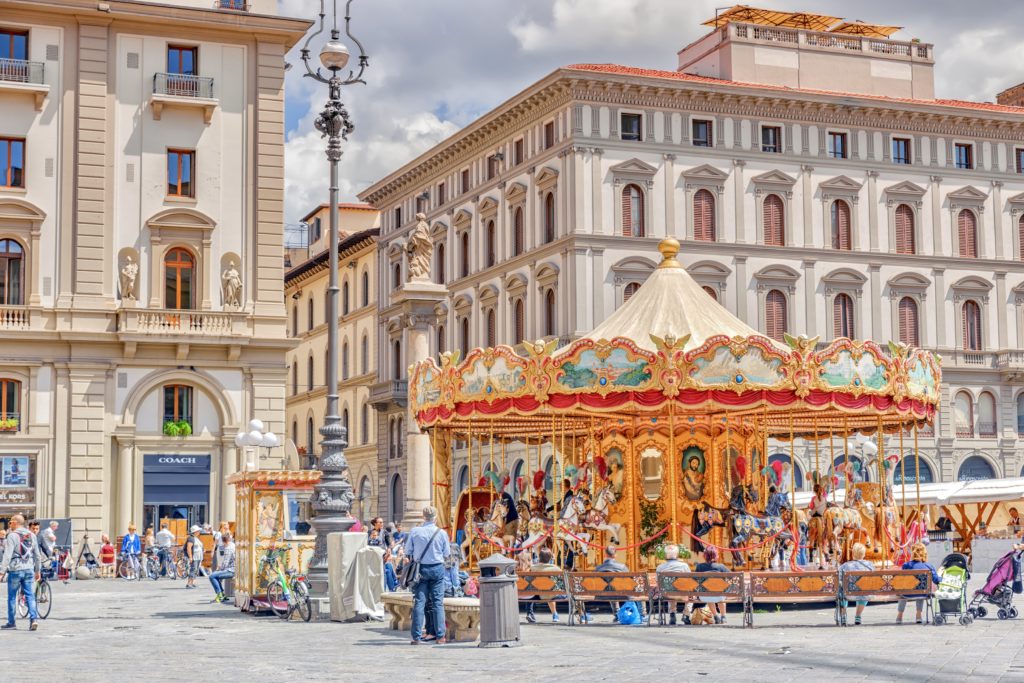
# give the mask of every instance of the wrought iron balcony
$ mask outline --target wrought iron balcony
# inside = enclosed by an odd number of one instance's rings
[[[997,424],[994,422],[979,421],[978,426],[979,437],[995,437],[997,434]]]
[[[0,80],[10,82],[33,84],[44,84],[44,63],[24,60],[4,58],[0,58]]]
[[[973,425],[958,423],[955,428],[955,433],[958,438],[974,438],[975,434]]]
[[[371,385],[369,399],[370,403],[376,407],[385,406],[391,402],[403,407],[407,404],[408,381],[403,379],[394,379],[392,380],[387,380]]]
[[[213,78],[197,76],[188,74],[156,73],[154,77],[153,90],[154,94],[181,97],[213,99]]]

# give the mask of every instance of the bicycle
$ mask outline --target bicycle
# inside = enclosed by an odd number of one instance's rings
[[[40,576],[40,580],[36,583],[34,591],[36,600],[37,617],[41,620],[48,618],[52,605],[52,591],[48,579],[47,572],[43,571]],[[27,618],[29,611],[25,594],[19,592],[17,603],[17,613],[20,618]]]
[[[265,555],[260,559],[259,574],[263,575],[268,570],[267,600],[272,611],[280,618],[286,620],[290,618],[293,612],[297,611],[304,622],[310,622],[312,614],[308,583],[305,576],[296,570],[284,567],[282,559],[288,552],[288,548],[276,548],[268,547]]]
[[[143,570],[142,564],[136,555],[122,554],[121,561],[118,571],[120,578],[132,581],[142,581],[145,577]]]
[[[157,549],[154,548],[145,554],[145,559],[143,563],[144,575],[155,581],[159,579],[161,574],[162,566],[161,558]]]

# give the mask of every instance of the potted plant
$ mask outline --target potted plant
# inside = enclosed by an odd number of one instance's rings
[[[192,429],[191,425],[188,421],[182,420],[177,421],[173,420],[165,420],[163,427],[163,431],[164,435],[175,437],[182,436],[190,436],[192,433]]]
[[[647,557],[649,567],[655,566],[655,556],[660,545],[663,558],[663,538],[650,539],[650,537],[662,530],[668,524],[661,516],[661,509],[657,502],[647,501],[640,501],[640,534],[642,538],[649,539],[640,546],[640,555]]]
[[[17,432],[19,427],[19,422],[18,418],[12,417],[10,418],[0,419],[0,432]]]

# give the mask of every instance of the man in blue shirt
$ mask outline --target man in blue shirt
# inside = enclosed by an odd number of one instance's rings
[[[413,589],[414,599],[411,632],[412,644],[430,641],[440,644],[446,643],[445,632],[445,621],[443,601],[445,568],[444,561],[451,553],[447,534],[435,525],[437,510],[431,506],[426,506],[422,512],[424,523],[410,531],[405,542],[405,552],[409,560],[420,562],[420,581]],[[434,637],[423,638],[422,630],[428,605],[434,617],[433,621],[436,626]]]

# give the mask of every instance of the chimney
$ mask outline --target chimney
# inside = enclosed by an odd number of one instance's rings
[[[1020,83],[1001,92],[996,97],[996,102],[1002,105],[1024,107],[1024,83]]]

